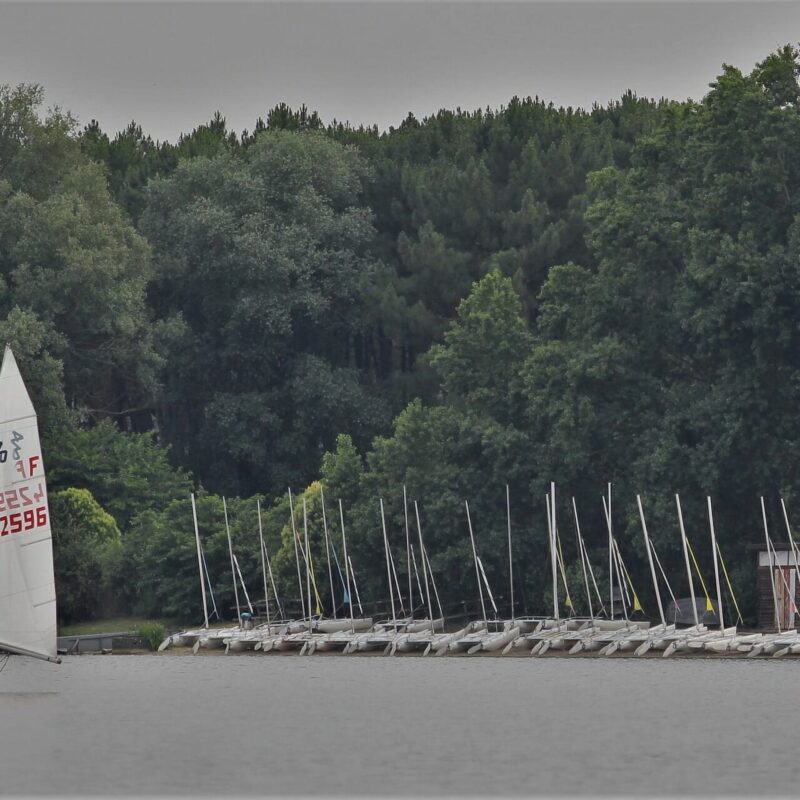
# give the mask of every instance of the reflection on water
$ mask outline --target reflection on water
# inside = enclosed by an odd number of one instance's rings
[[[3,794],[414,795],[679,795],[795,795],[800,777],[797,754],[799,664],[795,661],[618,659],[303,657],[253,654],[234,656],[85,656],[65,658],[61,667],[15,656],[0,675],[0,763]]]

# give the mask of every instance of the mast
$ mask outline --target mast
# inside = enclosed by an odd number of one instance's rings
[[[795,568],[795,576],[796,584],[800,583],[800,567],[798,564],[797,548],[794,541],[788,519],[788,516],[783,498],[781,496],[781,504],[791,550],[792,551]],[[796,597],[797,585],[795,588],[795,595],[793,595],[791,599],[795,610],[795,617],[797,613]]]
[[[555,487],[555,482],[551,482],[551,489],[548,504],[548,526],[550,542],[551,556],[552,583],[553,599],[553,608],[554,618],[556,622],[560,622],[557,581],[557,567],[556,538]]]
[[[299,594],[301,605],[302,618],[306,619],[306,608],[302,583],[298,543],[298,536],[295,523],[294,512],[294,505],[291,490],[289,487],[288,492],[290,504],[290,515],[295,554]],[[310,604],[309,606],[309,617],[310,615]]]
[[[479,568],[490,603],[494,612],[494,618],[497,619],[498,610],[492,594],[490,586],[481,560],[479,556],[477,559]]]
[[[394,590],[393,586],[388,541],[385,520],[383,501],[380,497],[380,504],[382,527],[384,541],[386,562],[387,566],[387,574],[389,585],[390,598],[392,613],[392,619],[393,627],[396,631],[397,626],[396,621],[396,616],[394,598]]]
[[[710,531],[712,546],[714,570],[718,604],[718,609],[720,624],[720,631],[724,630],[724,623],[722,602],[720,581],[719,576],[717,547],[712,508],[710,496],[707,496],[707,502],[709,518]],[[763,497],[762,499],[762,510],[763,508]]]
[[[262,571],[264,586],[265,600],[265,604],[267,619],[267,626],[269,631],[270,623],[270,614],[268,596],[267,571],[265,561],[265,548],[263,536],[262,520],[261,516],[260,499],[257,499],[257,508],[260,548],[260,552],[262,564]]]
[[[199,570],[204,617],[204,628],[208,628],[209,624],[204,574],[199,533],[194,493],[190,494],[192,508],[198,561],[198,566]]]
[[[444,614],[443,609],[438,592],[430,559],[426,549],[423,545],[423,550],[425,561],[427,564],[428,573],[430,577],[430,583],[433,589],[440,617],[444,620]]]
[[[488,624],[480,573],[479,568],[478,560],[469,510],[468,501],[465,501],[466,512],[468,523],[470,538],[475,565],[476,577],[478,585],[483,619],[484,623]]]
[[[637,608],[636,594],[631,583],[629,592],[626,572],[616,540],[612,538],[612,542],[614,550],[614,567],[617,579],[617,583],[620,588],[621,602],[623,615],[627,623],[630,621],[628,614],[629,609],[635,612]],[[634,601],[631,600],[631,593],[633,593]]]
[[[219,621],[221,618],[217,608],[211,580],[204,553],[201,547],[201,553],[204,572],[207,583],[208,593],[209,593],[212,605],[212,613]]]
[[[778,632],[782,632],[777,594],[777,589],[775,581],[774,568],[774,564],[770,547],[764,499],[762,495],[760,499],[764,529],[769,565],[770,578],[774,604],[774,617]]]
[[[388,553],[391,570],[394,580],[394,585],[397,592],[398,603],[400,607],[400,612],[404,617],[406,613],[399,584],[399,582],[393,556],[390,548]]]
[[[346,582],[352,628],[353,633],[355,633],[355,627],[353,608],[353,604],[350,583],[350,571],[349,560],[347,550],[345,530],[342,502],[340,498],[338,502],[339,507],[342,537],[343,543],[343,553],[345,564]]]
[[[354,591],[359,608],[359,612],[363,617],[363,608],[361,602],[354,570],[352,562],[352,558],[348,557],[348,562],[350,569],[350,573],[352,577]]]
[[[234,553],[233,557],[236,570],[239,578],[239,582],[241,583],[247,604],[252,616],[254,612],[246,587],[236,555]]]
[[[403,488],[404,522],[405,526],[407,553],[408,585],[409,611],[410,620],[414,619],[414,609],[412,585],[411,566],[411,560],[410,537],[408,515],[407,496],[406,487],[404,483]]]
[[[675,497],[679,520],[681,535],[682,546],[688,578],[691,597],[693,614],[695,622],[695,626],[699,626],[699,620],[697,612],[696,603],[692,574],[689,559],[687,543],[687,538],[685,532],[684,523],[679,495],[676,492]]]
[[[514,591],[513,570],[512,547],[511,525],[510,508],[510,492],[509,485],[506,483],[507,517],[508,539],[509,571],[510,585],[511,618],[512,626],[513,627],[515,620]]]
[[[637,500],[648,559],[653,583],[660,615],[662,625],[666,628],[666,623],[655,570],[649,537],[647,531],[646,524],[643,512],[641,500],[639,495],[637,495]]]
[[[307,507],[305,493],[303,496],[303,520],[306,560],[306,581],[308,608],[309,634],[312,630],[311,599],[311,562],[308,535],[307,516]]]
[[[240,628],[242,623],[241,618],[241,612],[239,600],[234,559],[232,548],[231,538],[228,520],[226,500],[223,495],[223,505],[225,524],[227,536],[232,575],[235,597],[238,623]]]
[[[415,499],[414,503],[415,513],[418,531],[418,536],[422,562],[423,570],[423,578],[430,622],[431,624],[431,633],[434,633],[434,620],[429,586],[428,581],[428,573],[426,559],[422,537],[419,513],[417,501]]]
[[[614,607],[613,584],[614,575],[616,574],[618,584],[620,588],[620,597],[624,620],[629,621],[626,605],[626,601],[627,587],[624,582],[617,556],[617,546],[613,534],[610,500],[611,502],[611,485],[609,482],[608,487],[608,504],[605,497],[601,497],[607,524],[609,543],[609,558],[610,596],[611,618],[614,619]]]
[[[585,588],[589,610],[590,619],[594,622],[594,616],[589,585],[589,581],[586,564],[587,560],[585,552],[584,545],[580,531],[579,522],[575,498],[572,496],[572,503],[574,514],[578,544],[581,559],[581,563],[584,579]]]
[[[608,524],[609,548],[609,582],[610,604],[610,614],[612,621],[614,618],[614,591],[613,548],[612,539],[613,539],[611,523],[611,484],[609,481],[608,486],[608,510],[606,515]]]
[[[411,550],[412,564],[417,587],[421,603],[424,605],[425,595],[419,573],[413,541],[411,544]]]
[[[280,618],[285,618],[285,611],[280,601],[274,579],[273,571],[272,571],[270,558],[266,542],[263,542],[263,549],[270,581],[275,599],[278,613]]]
[[[331,600],[334,620],[337,618],[337,614],[333,579],[332,574],[332,569],[330,557],[330,546],[327,526],[323,487],[320,483],[320,496],[322,511],[324,534],[326,549],[326,558],[329,575],[329,579],[331,590]]]

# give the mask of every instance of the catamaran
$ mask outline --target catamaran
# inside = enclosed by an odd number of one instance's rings
[[[57,627],[52,538],[44,467],[40,445],[36,413],[10,347],[6,346],[0,371],[0,518],[0,650],[13,654],[25,655],[60,663],[56,648]]]

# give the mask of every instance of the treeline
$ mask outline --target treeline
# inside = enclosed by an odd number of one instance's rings
[[[701,102],[653,102],[627,94],[618,102],[584,112],[516,98],[499,111],[444,112],[420,121],[411,116],[389,132],[323,122],[312,112],[277,106],[250,132],[232,133],[219,115],[173,144],[155,142],[134,124],[110,139],[95,122],[81,130],[66,112],[41,113],[40,87],[0,88],[0,332],[11,342],[40,413],[51,486],[61,619],[83,618],[110,608],[189,620],[201,613],[189,493],[199,487],[199,519],[219,608],[229,610],[233,596],[221,497],[225,495],[235,545],[250,593],[262,596],[255,501],[260,500],[280,594],[297,595],[287,486],[296,488],[295,519],[299,524],[305,497],[322,602],[330,607],[319,495],[324,486],[327,521],[338,537],[340,498],[362,597],[380,600],[387,593],[378,498],[384,497],[390,540],[405,550],[403,487],[419,505],[425,538],[445,603],[476,594],[463,502],[468,498],[486,574],[499,596],[507,587],[505,484],[509,484],[519,596],[529,612],[543,611],[549,595],[545,493],[552,479],[560,487],[559,527],[574,603],[581,608],[571,499],[574,495],[599,584],[606,582],[605,525],[600,498],[611,480],[615,526],[646,609],[654,612],[634,495],[641,493],[651,535],[678,596],[687,594],[673,495],[680,491],[691,539],[707,576],[711,567],[704,498],[713,497],[718,534],[730,577],[746,615],[754,613],[754,557],[746,546],[763,538],[758,497],[766,494],[775,538],[781,539],[778,494],[794,508],[800,456],[798,349],[800,306],[800,115],[799,52],[787,45],[746,74],[726,65]]]

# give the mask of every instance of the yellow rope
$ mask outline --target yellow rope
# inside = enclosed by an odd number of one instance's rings
[[[574,607],[572,603],[569,591],[567,584],[564,566],[563,554],[560,539],[560,535],[556,532],[559,560],[559,564],[561,573],[562,581],[563,582],[566,596],[564,604],[574,612]]]
[[[314,591],[316,602],[316,611],[317,615],[321,616],[322,612],[321,606],[321,602],[315,578],[313,566],[313,561],[310,552],[306,555],[308,555],[311,580]],[[309,548],[310,551],[310,545]]]
[[[711,599],[708,590],[701,574],[691,545],[687,537],[684,538],[696,572],[701,583],[706,599],[706,611],[715,613]]]
[[[618,557],[632,594],[634,599],[633,608],[634,611],[643,611],[643,610],[636,592],[633,586],[632,581],[618,547],[615,541],[615,546]]]
[[[739,622],[743,623],[743,619],[734,593],[732,587],[726,567],[718,543],[716,547],[719,558],[721,564],[728,589],[738,616]]]
[[[316,583],[310,551],[310,544],[308,553],[305,552],[299,533],[297,533],[296,537],[300,546],[300,550],[305,556],[308,562],[308,567],[312,585],[313,586],[316,602],[316,613],[321,616],[322,611],[320,598]]]

